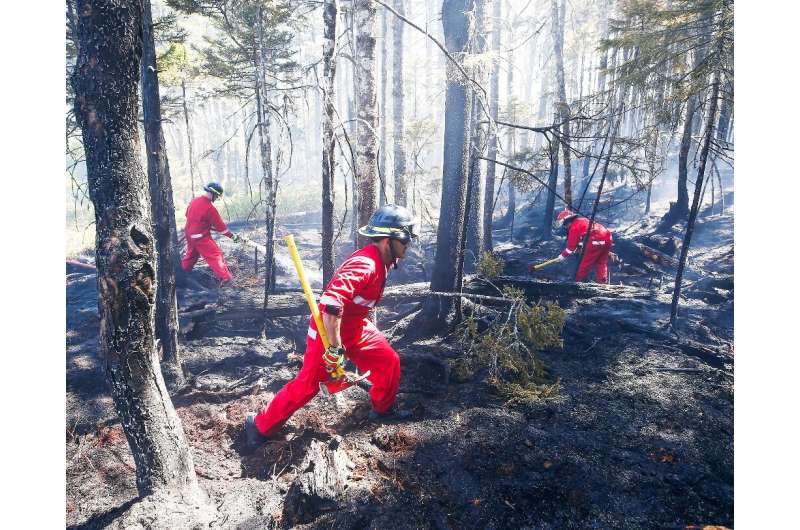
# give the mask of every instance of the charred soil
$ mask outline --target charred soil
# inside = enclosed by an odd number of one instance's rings
[[[213,313],[201,316],[180,343],[190,383],[172,394],[190,444],[199,480],[216,507],[215,528],[673,528],[709,524],[733,527],[733,302],[731,218],[718,215],[701,223],[691,263],[700,277],[689,283],[681,306],[679,335],[666,330],[671,288],[668,279],[618,263],[612,271],[613,285],[595,288],[568,283],[570,263],[531,279],[522,276],[526,263],[552,257],[562,241],[534,244],[499,243],[507,274],[494,283],[521,286],[531,298],[556,299],[568,312],[561,348],[537,352],[557,390],[550,397],[509,405],[478,375],[461,383],[448,375],[447,361],[458,357],[462,348],[455,333],[405,340],[398,322],[413,318],[414,300],[388,304],[378,312],[378,324],[398,346],[402,367],[398,404],[413,414],[406,420],[369,421],[369,398],[364,391],[355,388],[335,398],[318,397],[294,415],[280,436],[252,452],[245,447],[242,425],[246,413],[261,408],[300,367],[308,318],[306,314],[273,317],[266,341],[258,337],[260,322],[244,313],[217,320]],[[136,501],[134,464],[106,387],[98,346],[95,280],[90,270],[67,269],[67,496],[66,517],[69,528],[104,528]],[[182,311],[215,305],[228,309],[258,298],[264,284],[255,273],[254,254],[224,241],[235,278],[234,287],[218,293],[181,290],[179,303]],[[315,287],[318,247],[313,229],[295,233]],[[391,280],[394,284],[426,280],[419,255]],[[293,273],[283,249],[277,257],[278,288],[294,288]],[[482,281],[472,278],[469,284],[477,291]]]

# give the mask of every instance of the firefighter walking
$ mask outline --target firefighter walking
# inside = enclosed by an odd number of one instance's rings
[[[406,417],[407,411],[399,412],[393,409],[400,378],[400,359],[381,332],[367,318],[370,310],[377,305],[381,298],[389,270],[404,258],[408,247],[417,236],[414,231],[415,220],[405,207],[387,204],[375,212],[367,225],[359,229],[359,234],[372,239],[371,243],[351,254],[336,271],[321,295],[319,306],[325,333],[331,345],[325,350],[313,316],[309,321],[303,365],[299,373],[278,392],[268,405],[257,414],[249,414],[244,422],[248,445],[255,447],[277,432],[295,412],[311,400],[319,391],[321,382],[329,381],[340,369],[346,358],[352,361],[362,373],[371,372],[368,378],[372,384],[370,395],[373,411],[369,414],[372,419],[390,416]]]
[[[213,203],[223,195],[223,188],[219,183],[212,182],[203,187],[205,193],[195,198],[189,203],[186,213],[185,237],[187,248],[181,262],[182,269],[188,273],[193,268],[200,256],[205,260],[218,280],[223,284],[230,281],[232,277],[225,260],[224,254],[212,237],[211,230],[219,232],[236,242],[240,242],[240,237],[229,230]]]

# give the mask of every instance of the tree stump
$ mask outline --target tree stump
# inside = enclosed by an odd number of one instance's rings
[[[290,487],[284,500],[283,521],[286,528],[308,523],[325,513],[337,510],[339,501],[346,487],[351,470],[354,466],[346,453],[340,446],[339,440],[333,439],[326,443],[318,440],[312,440],[307,453],[300,467],[301,472]]]

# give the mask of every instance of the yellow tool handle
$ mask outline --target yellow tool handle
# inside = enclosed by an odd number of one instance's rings
[[[534,270],[538,270],[544,267],[554,263],[560,261],[558,257],[551,259],[534,266]]]
[[[327,350],[330,344],[324,327],[319,309],[307,280],[301,260],[292,234],[290,234],[284,237],[291,257],[293,261],[307,302],[311,311],[313,317],[324,348]]]

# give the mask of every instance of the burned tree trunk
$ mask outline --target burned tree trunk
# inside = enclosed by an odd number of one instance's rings
[[[670,311],[670,326],[674,331],[676,323],[678,304],[680,296],[682,279],[694,228],[700,205],[700,199],[709,152],[717,116],[718,99],[720,88],[720,72],[718,66],[714,73],[710,98],[710,104],[707,117],[703,143],[694,191],[693,199],[681,250],[679,259]],[[717,56],[721,55],[724,44],[723,37],[724,33],[720,32],[716,45]]]
[[[471,122],[470,154],[467,184],[469,188],[466,206],[466,216],[465,223],[466,227],[465,246],[467,252],[464,259],[466,271],[473,272],[483,249],[482,239],[484,235],[483,227],[484,189],[485,183],[481,170],[481,158],[483,154],[482,150],[484,145],[483,130],[478,123],[480,115],[480,109],[473,92],[473,100]]]
[[[485,233],[483,228],[485,203],[485,180],[481,171],[481,159],[484,155],[485,143],[485,129],[480,125],[483,109],[473,89],[470,157],[468,183],[469,187],[469,199],[467,203],[466,225],[467,229],[465,265],[466,270],[473,271],[479,260],[480,255],[484,248],[483,239]],[[486,52],[486,46],[484,34],[485,28],[485,0],[475,0],[475,27],[472,31],[472,48],[477,55]],[[474,75],[477,82],[482,86],[485,78],[482,66],[476,66]]]
[[[549,171],[546,201],[541,227],[541,239],[548,240],[552,238],[552,231],[553,217],[555,205],[555,192],[557,184],[558,172],[558,139],[550,140],[549,153],[550,169]]]
[[[688,189],[688,178],[689,152],[691,148],[693,127],[697,110],[699,106],[700,98],[699,94],[692,94],[687,101],[678,159],[677,199],[675,203],[671,203],[670,207],[657,228],[661,232],[668,230],[677,223],[686,219],[690,212]],[[691,67],[693,71],[697,71],[705,59],[705,46],[701,45],[695,50]],[[703,27],[710,27],[705,23]]]
[[[388,204],[387,193],[388,180],[386,168],[387,152],[387,107],[388,73],[388,26],[387,9],[381,9],[381,52],[380,83],[379,120],[380,136],[378,173],[380,190],[379,193],[379,205]]]
[[[258,11],[257,50],[256,57],[257,64],[256,75],[256,96],[260,153],[262,172],[261,186],[265,195],[265,242],[266,252],[264,258],[264,271],[265,275],[263,307],[266,313],[273,281],[275,260],[274,253],[274,242],[276,199],[276,182],[273,174],[272,157],[272,148],[270,135],[270,112],[268,104],[266,63],[268,59],[263,24],[263,6]],[[269,321],[265,316],[261,328],[261,336],[265,337]]]
[[[143,0],[141,86],[149,188],[152,207],[152,214],[158,261],[157,271],[155,322],[155,332],[162,354],[162,369],[168,386],[182,386],[185,377],[179,353],[175,267],[179,262],[176,223],[175,219],[171,179],[161,121],[160,101],[152,18],[150,0]]]
[[[393,170],[394,188],[394,203],[406,207],[408,203],[407,190],[407,185],[405,180],[406,164],[404,117],[404,91],[403,52],[403,38],[404,22],[398,17],[394,17],[393,28],[393,88],[392,92],[393,104],[393,132],[394,166]],[[394,0],[394,9],[401,15],[405,15],[404,0]]]
[[[356,181],[358,185],[358,206],[356,216],[359,227],[367,224],[377,205],[376,191],[377,167],[376,149],[377,145],[376,133],[378,125],[376,103],[375,68],[375,44],[376,8],[372,0],[354,0],[354,21],[356,40],[356,66],[357,108]],[[366,244],[368,239],[358,236],[360,245]]]
[[[557,109],[559,122],[562,122],[560,144],[563,152],[564,170],[563,180],[564,184],[564,198],[568,209],[572,209],[572,188],[569,121],[570,112],[566,97],[564,73],[563,51],[565,4],[565,0],[561,0],[560,7],[557,0],[551,0],[551,14],[552,20],[551,24],[555,62],[556,84],[556,92],[558,96]]]
[[[88,187],[95,212],[98,307],[100,318],[100,346],[112,396],[136,465],[137,488],[142,497],[159,492],[179,495],[201,502],[192,459],[180,422],[167,392],[154,345],[153,320],[156,256],[146,179],[139,156],[139,140],[137,126],[137,94],[141,49],[141,3],[118,0],[99,3],[79,0],[79,51],[72,83],[76,93],[75,114],[81,126],[86,155]]]
[[[335,146],[334,123],[335,117],[334,96],[336,61],[334,55],[336,44],[336,34],[337,0],[325,0],[323,11],[323,74],[322,83],[324,112],[323,117],[322,189],[322,258],[323,284],[327,285],[333,275],[335,258],[333,247],[334,180],[335,168]]]
[[[448,62],[446,79],[445,120],[442,188],[440,214],[437,231],[437,245],[430,290],[450,292],[459,291],[463,272],[463,227],[465,219],[469,157],[469,126],[472,103],[471,90],[467,88],[467,81],[452,63]],[[442,19],[446,46],[450,54],[458,61],[463,62],[469,35],[468,29],[469,23],[467,12],[472,9],[473,0],[443,0]],[[445,300],[440,304],[436,301],[428,306],[432,311],[432,321],[443,324],[453,306],[453,300]]]
[[[484,235],[483,240],[484,250],[491,252],[493,248],[492,230],[493,224],[493,214],[495,186],[496,166],[493,162],[487,162],[484,202],[484,218],[483,223]],[[496,58],[492,63],[492,69],[490,77],[490,95],[489,110],[492,120],[498,119],[499,105],[499,62]],[[494,0],[492,20],[493,26],[491,48],[494,53],[498,53],[500,48],[500,32],[501,6],[500,0]],[[492,126],[488,132],[488,158],[495,161],[497,157],[497,139],[496,128]]]
[[[510,240],[513,241],[513,234],[516,206],[516,190],[512,180],[509,178],[507,182],[508,203],[506,212],[503,217],[499,220],[498,225],[502,227],[510,226]],[[512,123],[516,121],[514,101],[514,48],[512,47],[508,53],[507,86],[507,112],[509,119]],[[516,129],[510,126],[507,130],[507,144],[506,151],[508,157],[513,157],[516,151]],[[512,44],[514,40],[513,27],[513,20],[512,23],[512,30],[509,31],[507,41]],[[511,12],[511,3],[509,3],[509,12]]]

